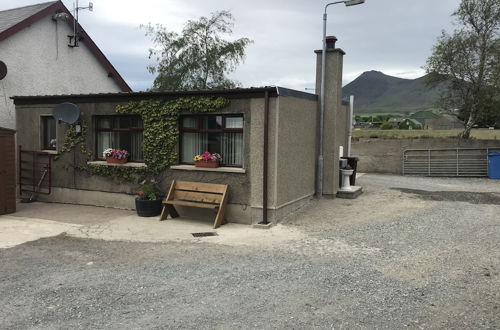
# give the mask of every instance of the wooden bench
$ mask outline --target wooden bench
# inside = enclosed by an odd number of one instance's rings
[[[170,215],[173,219],[179,216],[174,206],[176,205],[212,209],[217,212],[213,228],[217,228],[223,223],[228,196],[228,185],[218,184],[201,183],[197,182],[179,181],[174,180],[172,183],[167,196],[163,202],[163,209],[160,217],[160,221],[165,220]]]

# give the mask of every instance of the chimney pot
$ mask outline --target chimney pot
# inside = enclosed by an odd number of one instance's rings
[[[329,49],[335,49],[335,44],[338,39],[334,36],[327,36],[326,39],[326,48]]]

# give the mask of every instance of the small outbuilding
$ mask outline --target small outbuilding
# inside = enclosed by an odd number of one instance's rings
[[[0,215],[5,214],[14,213],[16,210],[16,174],[15,131],[7,128],[0,127]]]
[[[229,200],[226,216],[229,221],[249,224],[259,222],[265,218],[273,222],[306,204],[315,194],[319,145],[319,103],[317,95],[280,87],[263,87],[220,90],[120,93],[40,96],[14,96],[18,131],[18,145],[23,149],[40,151],[52,158],[50,195],[40,195],[40,200],[69,203],[86,204],[132,209],[139,180],[153,173],[160,179],[162,189],[165,193],[173,180],[229,184]],[[341,102],[342,66],[343,50],[332,47],[327,49],[325,90],[324,157],[323,195],[333,197],[339,188],[339,146],[347,146],[349,105]],[[74,104],[81,112],[78,121],[71,125],[53,121],[52,113],[55,106],[66,102]],[[223,159],[220,168],[198,168],[193,163],[193,156],[205,151],[221,153]],[[126,149],[131,153],[127,164],[107,164],[102,153],[108,148]],[[320,91],[321,52],[317,51],[317,90]]]

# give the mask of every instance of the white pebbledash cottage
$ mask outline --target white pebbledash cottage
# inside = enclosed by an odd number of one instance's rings
[[[54,1],[29,6],[0,11],[0,127],[15,128],[16,124],[14,105],[10,97],[17,95],[43,95],[110,92],[131,92],[130,88],[120,75],[80,25],[76,26],[76,35],[78,39],[78,46],[74,48],[74,40],[69,40],[68,35],[74,35],[73,24],[73,16],[61,1]]]

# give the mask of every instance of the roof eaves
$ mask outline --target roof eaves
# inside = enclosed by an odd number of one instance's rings
[[[8,128],[2,127],[0,125],[0,131],[5,131],[11,133],[16,133],[16,130]]]
[[[272,98],[278,96],[276,87],[258,87],[256,88],[241,88],[217,90],[202,90],[180,91],[143,92],[130,92],[108,93],[80,94],[56,95],[22,96],[15,96],[11,97],[15,105],[26,104],[41,104],[56,103],[65,101],[82,102],[94,102],[105,99],[122,100],[126,101],[134,99],[163,98],[171,99],[180,97],[191,96],[202,96],[207,95],[211,96],[244,97],[264,97],[266,90]]]
[[[318,95],[300,91],[282,87],[276,87],[277,94],[281,96],[286,96],[310,100],[315,101],[318,99]]]

